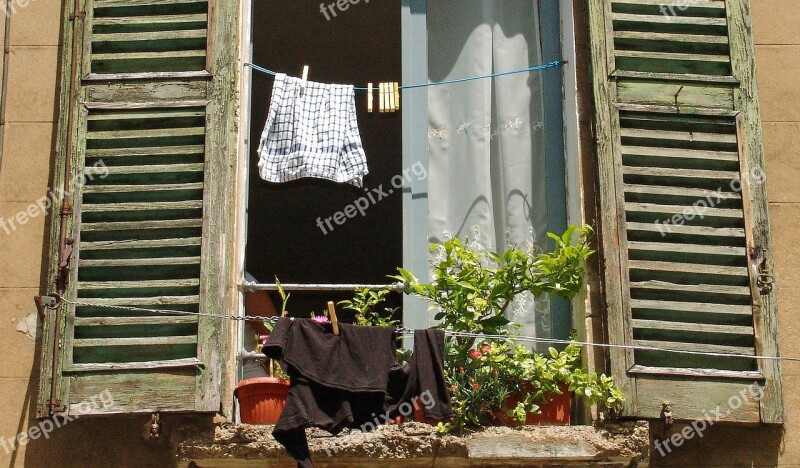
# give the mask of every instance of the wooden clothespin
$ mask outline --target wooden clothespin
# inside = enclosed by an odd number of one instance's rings
[[[305,65],[303,69],[301,81],[301,92],[304,92],[306,88],[309,71],[309,66]]]
[[[395,112],[395,97],[393,88],[392,83],[388,82],[386,83],[387,89],[387,112]]]
[[[400,108],[400,92],[399,85],[398,81],[393,83],[394,87],[394,103],[395,105],[394,110],[399,112]]]
[[[369,82],[367,86],[367,109],[369,113],[373,113],[373,83]]]
[[[334,302],[330,301],[327,304],[329,316],[333,329],[334,335],[339,335],[339,327],[338,320],[336,314]]]
[[[378,98],[379,106],[379,112],[381,113],[385,112],[385,87],[383,82],[380,82],[378,86],[379,88],[379,94]]]

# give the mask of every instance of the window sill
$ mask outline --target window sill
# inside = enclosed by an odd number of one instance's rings
[[[522,428],[490,427],[465,436],[438,436],[431,425],[412,422],[397,426],[386,426],[368,434],[347,430],[335,437],[316,429],[309,431],[309,442],[315,467],[372,467],[379,458],[383,467],[433,466],[438,467],[474,466],[584,466],[588,463],[598,463],[611,467],[637,466],[639,462],[647,459],[649,436],[647,423],[632,421],[598,427],[584,426],[530,426]],[[183,426],[173,435],[178,467],[200,466],[204,468],[261,467],[295,466],[283,449],[271,436],[272,426],[237,425],[225,422],[210,427]]]

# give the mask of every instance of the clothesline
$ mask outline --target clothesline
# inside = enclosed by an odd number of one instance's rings
[[[742,354],[695,351],[639,345],[631,345],[615,344],[525,336],[494,335],[453,331],[444,329],[447,336],[483,339],[505,339],[518,342],[553,344],[577,344],[582,346],[591,347],[645,351],[657,351],[678,354],[715,357],[736,358],[759,360],[800,362],[800,357],[762,356]],[[100,307],[128,311],[170,315],[184,315],[216,318],[234,321],[244,321],[255,320],[276,322],[280,317],[276,316],[269,317],[263,316],[242,316],[182,311],[162,309],[151,309],[127,306],[109,305],[98,306],[98,304],[70,300],[62,297],[63,302],[71,305]],[[413,334],[413,330],[402,327],[396,327],[398,334],[406,336]]]
[[[514,74],[543,70],[551,68],[559,67],[567,63],[566,61],[553,61],[551,62],[526,68],[495,73],[485,75],[461,78],[437,82],[433,82],[398,86],[400,90],[411,89],[423,87],[436,86],[490,78]],[[260,73],[275,76],[279,73],[251,63],[245,63],[245,65]],[[354,90],[359,91],[367,91],[369,88],[359,87],[355,87]]]

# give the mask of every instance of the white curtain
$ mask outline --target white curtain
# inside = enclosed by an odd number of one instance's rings
[[[436,243],[450,236],[468,239],[473,248],[486,248],[502,252],[511,244],[534,248],[546,246],[547,206],[546,208],[542,86],[539,72],[531,72],[429,88],[429,241]],[[541,63],[538,0],[434,0],[428,2],[429,80],[433,82],[476,76],[530,67]],[[550,336],[549,303],[548,298],[521,297],[511,309],[511,318],[523,325],[522,334],[539,336]]]

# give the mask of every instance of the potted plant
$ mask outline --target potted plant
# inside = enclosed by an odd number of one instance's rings
[[[258,424],[271,425],[276,424],[285,405],[290,385],[288,378],[277,363],[270,359],[263,362],[269,376],[252,378],[240,381],[233,392],[239,402],[241,422],[249,424]],[[255,348],[259,353],[268,336],[259,336],[259,345]]]
[[[234,394],[239,402],[240,416],[243,423],[271,425],[276,424],[285,405],[290,385],[288,377],[283,371],[278,363],[271,359],[267,359],[263,364],[267,372],[268,377],[257,377],[243,380],[239,382],[234,390]],[[279,293],[282,299],[281,316],[286,315],[286,304],[290,295],[285,293],[276,277]],[[260,353],[269,335],[255,336],[257,342],[255,350]],[[269,332],[274,328],[274,322],[265,320],[264,325]]]
[[[512,340],[518,325],[507,318],[506,311],[517,295],[527,291],[535,297],[553,293],[572,299],[583,285],[584,262],[592,253],[587,241],[592,229],[571,227],[561,236],[547,234],[554,240],[555,248],[552,253],[536,253],[531,245],[524,249],[513,247],[501,255],[487,250],[472,250],[456,238],[431,247],[438,252],[431,283],[422,284],[407,270],[401,269],[395,278],[406,283],[410,293],[429,301],[440,326],[450,332],[445,345],[445,369],[451,393],[454,414],[451,420],[438,426],[440,430],[446,432],[470,426],[503,423],[521,424],[536,421],[535,414],[541,414],[543,405],[555,400],[561,408],[546,412],[559,416],[555,422],[569,423],[571,396],[568,392],[575,392],[588,397],[591,403],[603,403],[612,409],[622,401],[623,397],[610,378],[589,373],[580,367],[580,347],[573,343],[560,352],[551,348],[548,355],[537,354]],[[579,234],[579,241],[573,245],[572,240],[574,234]]]

